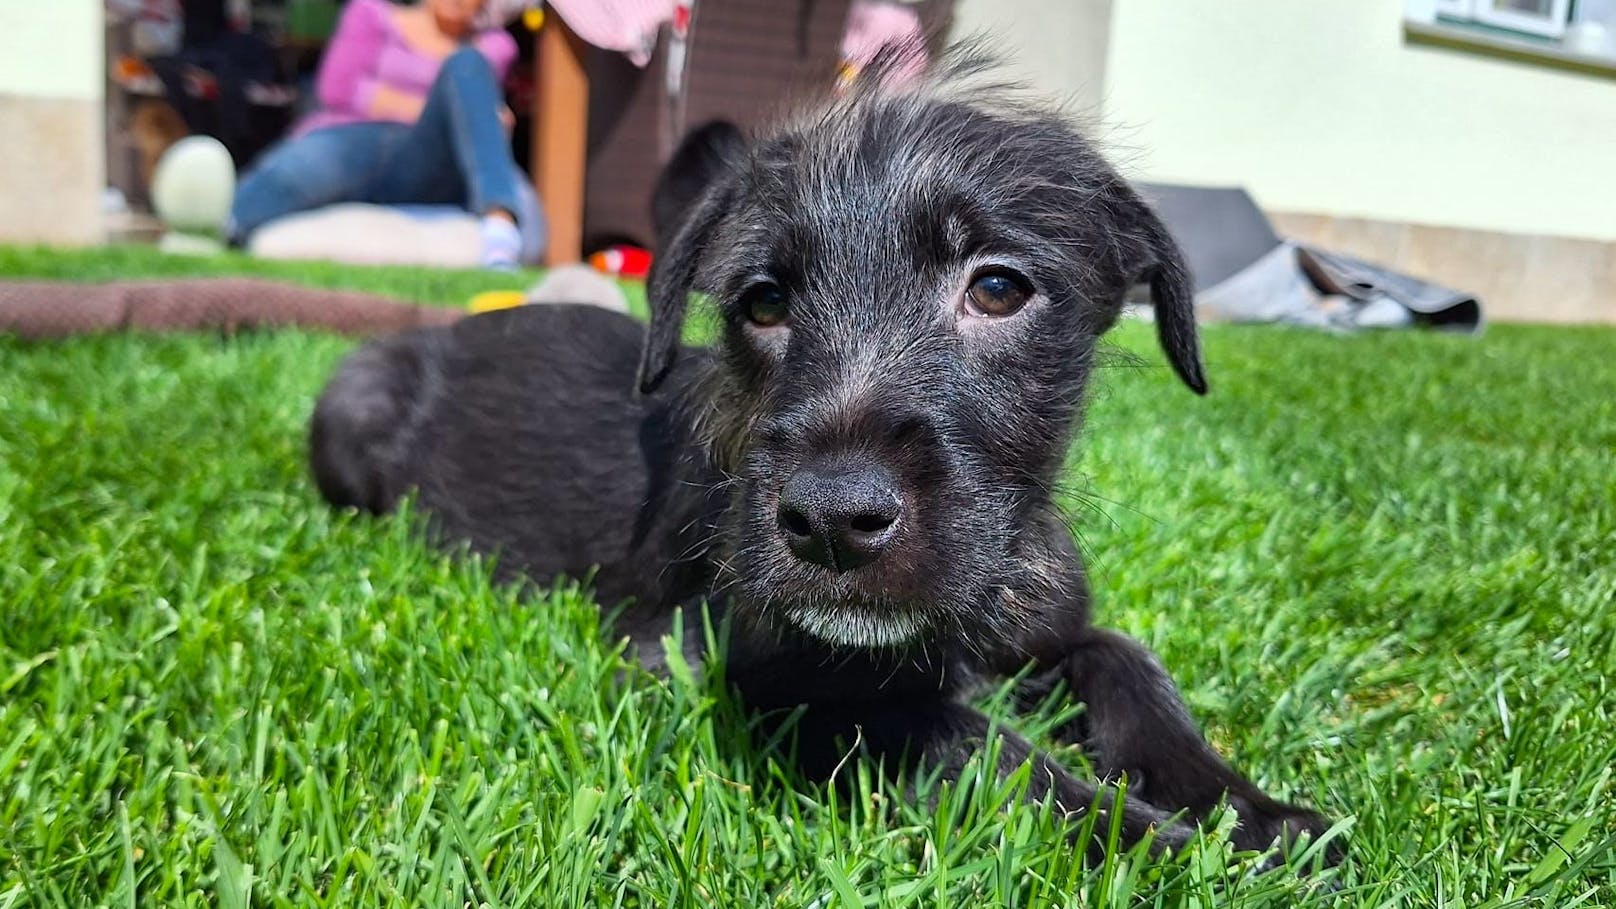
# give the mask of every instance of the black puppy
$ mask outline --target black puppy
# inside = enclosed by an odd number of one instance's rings
[[[721,129],[708,130],[678,155],[663,186],[657,221],[674,229],[651,274],[649,332],[628,318],[585,307],[520,308],[375,343],[350,356],[320,400],[312,426],[313,473],[330,501],[384,512],[412,488],[442,534],[499,554],[503,567],[536,579],[590,575],[602,604],[633,600],[618,630],[648,645],[667,631],[674,608],[706,599],[731,620],[728,678],[759,709],[803,705],[798,752],[809,772],[827,772],[850,742],[891,767],[923,764],[948,774],[997,734],[1004,770],[1034,761],[1034,792],[1073,812],[1111,810],[1107,786],[1077,777],[963,701],[983,679],[1032,668],[1032,694],[1064,684],[1086,709],[1062,734],[1083,745],[1103,777],[1129,777],[1124,834],[1179,845],[1193,829],[1170,814],[1202,818],[1226,797],[1238,813],[1237,844],[1254,848],[1327,826],[1317,813],[1271,800],[1208,747],[1157,660],[1133,640],[1091,626],[1081,559],[1050,495],[1077,426],[1098,337],[1115,322],[1129,287],[1149,283],[1160,339],[1177,374],[1197,393],[1205,390],[1186,266],[1156,216],[1062,119],[971,81],[972,63],[948,76],[899,90],[866,79],[835,102],[745,146]],[[679,345],[690,291],[706,292],[722,317],[722,338],[711,352]],[[686,206],[678,198],[693,182],[706,188]]]

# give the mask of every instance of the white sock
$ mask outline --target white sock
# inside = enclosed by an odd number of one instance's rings
[[[518,267],[522,246],[522,238],[518,227],[508,219],[493,215],[486,215],[480,220],[479,231],[482,245],[481,262],[482,267],[497,270],[513,270]]]

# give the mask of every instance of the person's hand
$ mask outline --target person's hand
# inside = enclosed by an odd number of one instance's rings
[[[371,101],[370,114],[377,119],[407,124],[412,124],[418,120],[425,105],[425,100],[402,92],[385,85],[379,85],[376,90]]]
[[[509,136],[514,130],[516,118],[514,111],[507,104],[501,104],[498,110],[498,117],[505,131]]]

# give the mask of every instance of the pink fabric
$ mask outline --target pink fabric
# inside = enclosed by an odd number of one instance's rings
[[[326,49],[315,84],[321,108],[298,125],[293,134],[302,134],[316,129],[350,123],[375,121],[370,106],[380,85],[425,100],[443,61],[412,48],[394,23],[393,5],[386,0],[350,0]],[[518,54],[515,42],[505,31],[487,30],[476,35],[472,43],[489,61],[497,78],[501,80]]]
[[[892,72],[892,79],[901,85],[921,76],[928,59],[921,20],[913,8],[886,0],[855,0],[849,11],[848,23],[841,45],[842,60],[855,71],[868,65],[882,48],[891,45],[901,50],[903,56]]]
[[[672,21],[678,0],[551,0],[549,5],[582,40],[596,47],[625,54],[634,65],[642,68],[648,64],[655,48],[658,31],[663,24]]]

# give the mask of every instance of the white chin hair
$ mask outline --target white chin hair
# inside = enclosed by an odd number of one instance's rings
[[[923,620],[911,613],[899,612],[883,615],[861,612],[826,610],[814,608],[797,608],[789,611],[789,619],[803,631],[828,643],[844,646],[869,647],[895,646],[909,642],[921,632],[924,626]]]

